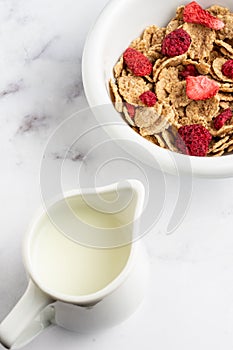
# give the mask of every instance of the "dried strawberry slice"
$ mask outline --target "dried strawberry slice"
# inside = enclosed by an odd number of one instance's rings
[[[207,11],[203,9],[200,5],[193,1],[185,6],[183,14],[183,18],[184,22],[199,24],[215,30],[219,30],[223,28],[225,26],[224,22],[213,16]]]
[[[124,52],[123,57],[125,62],[128,67],[133,73],[136,76],[145,76],[150,74],[152,70],[152,64],[149,59],[140,52],[132,48],[129,48]]]
[[[190,76],[189,75],[186,79],[186,93],[189,98],[193,100],[205,100],[211,98],[217,94],[219,90],[219,84],[213,80],[210,79],[205,76],[201,75],[196,77]]]
[[[230,108],[228,108],[226,109],[214,119],[214,126],[216,130],[218,130],[222,128],[228,120],[230,120],[232,117],[233,116],[232,111]]]
[[[228,77],[228,78],[233,79],[233,60],[229,60],[227,61],[223,64],[222,69],[221,68],[223,74]]]
[[[189,76],[198,76],[199,74],[199,73],[194,65],[190,64],[189,64],[185,66],[184,70],[179,73],[179,77],[185,78]]]
[[[193,156],[198,156],[202,157],[207,155],[209,147],[209,144],[212,139],[212,136],[206,128],[199,124],[194,124],[192,125],[186,125],[179,128],[178,133],[178,137],[176,141],[176,145],[177,147],[182,153]]]
[[[184,30],[180,28],[173,31],[166,36],[163,41],[161,50],[163,55],[170,57],[178,56],[179,55],[183,54],[188,51],[189,48],[191,43],[191,38],[189,34]]]
[[[149,107],[153,107],[156,103],[157,99],[156,95],[151,91],[147,91],[145,92],[139,96],[139,98],[145,105]]]
[[[134,106],[126,102],[125,105],[129,115],[131,118],[132,120],[135,116],[135,114],[136,110]]]

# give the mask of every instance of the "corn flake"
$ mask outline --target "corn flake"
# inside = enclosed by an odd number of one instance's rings
[[[141,128],[145,127],[149,127],[155,123],[159,118],[162,112],[162,108],[163,108],[162,104],[157,103],[155,106],[156,107],[149,107],[151,108],[145,107],[141,107],[136,110],[136,112],[134,120],[136,125]]]
[[[117,78],[117,81],[120,95],[124,98],[125,101],[133,105],[142,105],[144,104],[140,101],[139,97],[142,93],[149,90],[149,86],[148,85],[144,80],[143,78],[130,75],[126,76]]]
[[[188,51],[188,56],[192,59],[201,61],[209,57],[211,50],[212,52],[214,42],[216,38],[216,36],[215,31],[206,27],[196,24],[188,23],[183,24],[183,29],[191,36],[192,40],[192,42]]]
[[[210,121],[218,114],[219,108],[219,98],[215,96],[215,97],[212,98],[205,101],[193,101],[187,106],[186,110],[186,114],[189,119],[189,124],[192,124],[197,122],[200,118],[204,118],[206,121]]]
[[[123,102],[121,97],[118,91],[118,88],[116,84],[114,83],[113,79],[111,79],[109,84],[110,88],[110,94],[116,109],[120,114],[123,110]]]

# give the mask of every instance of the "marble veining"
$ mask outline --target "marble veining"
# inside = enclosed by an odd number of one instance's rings
[[[14,83],[9,84],[5,89],[0,92],[0,98],[5,96],[11,94],[17,93],[23,86],[23,82],[21,79],[21,81]]]
[[[54,153],[51,155],[53,156],[55,160],[61,160],[68,159],[72,161],[73,162],[85,162],[85,154],[81,154],[77,149],[76,153],[75,151],[66,151]]]
[[[35,131],[39,128],[45,128],[46,126],[46,121],[48,118],[48,117],[41,115],[43,116],[33,115],[25,115],[23,119],[20,126],[19,127],[17,133],[21,134],[29,132]]]

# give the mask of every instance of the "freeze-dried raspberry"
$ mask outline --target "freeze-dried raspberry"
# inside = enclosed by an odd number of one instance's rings
[[[228,77],[228,78],[233,79],[233,60],[229,60],[227,61],[223,64],[222,69],[221,68],[223,74]]]
[[[208,152],[209,144],[212,138],[211,134],[209,132],[206,128],[201,125],[197,124],[192,124],[194,125],[186,125],[179,128],[178,133],[178,137],[176,141],[176,145],[177,147],[182,153],[193,156],[206,156],[207,152]]]
[[[216,130],[218,130],[222,128],[227,121],[231,119],[233,114],[232,115],[232,110],[229,108],[228,108],[225,110],[214,119],[214,126]]]
[[[199,74],[195,66],[191,64],[187,64],[189,65],[185,66],[184,70],[179,73],[179,76],[183,78],[185,78],[189,76],[198,76]]]
[[[200,5],[194,1],[186,5],[183,14],[183,18],[184,22],[199,24],[215,30],[219,30],[223,28],[225,25],[222,21],[212,15],[207,11],[203,9]]]
[[[147,91],[145,92],[139,96],[140,99],[146,106],[151,107],[155,105],[157,100],[157,98],[155,94],[151,91]]]
[[[152,64],[149,59],[140,52],[132,48],[129,48],[124,52],[123,57],[125,62],[128,67],[133,73],[134,75],[139,76],[145,76],[150,74],[152,70]]]
[[[127,109],[129,116],[133,119],[135,115],[135,111],[136,111],[134,106],[126,102],[125,105]]]
[[[176,56],[181,55],[188,51],[189,48],[191,43],[191,38],[189,34],[184,30],[180,28],[173,31],[166,36],[163,41],[162,46],[162,54],[169,57],[173,57]]]
[[[213,97],[218,93],[219,89],[219,84],[215,81],[208,78],[205,76],[201,75],[196,77],[190,76],[189,75],[186,79],[186,93],[189,98],[193,100],[205,100]]]

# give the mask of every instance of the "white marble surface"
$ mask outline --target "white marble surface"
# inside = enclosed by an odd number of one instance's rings
[[[40,182],[40,170],[41,162],[48,139],[55,129],[73,113],[87,107],[82,85],[81,72],[81,56],[84,42],[88,29],[108,0],[88,0],[84,2],[72,0],[0,0],[0,116],[0,143],[1,147],[0,200],[1,215],[0,226],[0,321],[5,317],[25,290],[27,282],[21,255],[21,243],[23,235],[34,212],[41,203],[41,191],[45,187]],[[193,180],[192,199],[184,220],[175,233],[169,236],[165,235],[164,228],[174,210],[179,183],[177,178],[166,176],[152,169],[146,169],[150,184],[157,194],[154,198],[156,204],[163,189],[159,182],[166,180],[166,193],[162,215],[155,230],[143,238],[149,252],[151,267],[150,287],[144,303],[133,316],[118,327],[94,334],[74,334],[56,327],[47,330],[24,349],[36,350],[46,348],[55,349],[119,349],[200,350],[231,350],[233,342],[233,180]],[[129,177],[144,178],[140,168],[123,160],[117,160],[119,150],[108,140],[108,148],[102,145],[105,136],[100,129],[95,130],[93,135],[87,134],[75,147],[69,150],[63,166],[63,186],[68,189],[76,185],[76,172],[81,170],[85,184],[105,184]],[[46,158],[50,172],[60,170],[62,161],[67,150],[65,135],[62,141],[46,151]],[[94,119],[86,113],[77,116],[77,135],[81,135],[95,125]],[[54,182],[48,173],[48,181]]]

